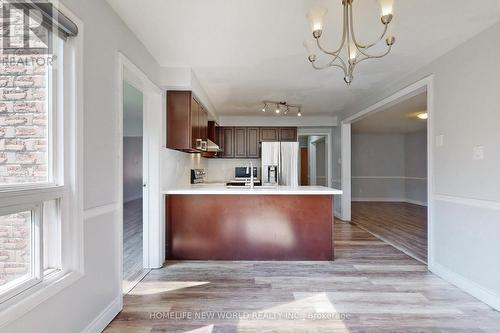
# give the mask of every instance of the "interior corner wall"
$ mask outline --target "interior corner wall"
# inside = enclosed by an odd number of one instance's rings
[[[429,200],[431,211],[429,269],[500,311],[500,265],[494,264],[500,262],[500,190],[500,153],[500,120],[498,87],[500,87],[500,63],[498,59],[500,44],[491,42],[500,36],[500,23],[497,23],[438,59],[400,80],[387,80],[388,86],[375,88],[367,98],[352,105],[342,114],[344,119],[390,96],[416,82],[432,75],[432,91],[429,92],[433,103],[430,115],[431,119],[432,161],[433,191]],[[484,160],[474,160],[472,151],[476,145],[482,145],[486,154]],[[434,144],[437,135],[442,136],[444,144],[438,147]]]

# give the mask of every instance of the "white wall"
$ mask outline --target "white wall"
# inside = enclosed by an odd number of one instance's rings
[[[352,169],[352,193],[353,201],[362,200],[371,200],[375,201],[382,200],[403,199],[405,196],[405,154],[404,135],[398,134],[354,134],[352,137],[351,159]]]
[[[124,137],[123,140],[123,201],[126,202],[142,198],[143,184],[143,137]]]
[[[500,264],[500,201],[500,118],[500,96],[498,92],[500,85],[500,63],[498,59],[500,44],[494,42],[500,34],[500,22],[432,63],[401,80],[388,80],[389,86],[376,88],[371,95],[348,108],[343,114],[344,118],[368,107],[421,79],[433,73],[434,79],[431,139],[433,143],[431,154],[433,158],[432,173],[434,177],[434,189],[432,194],[430,215],[432,219],[430,246],[433,251],[429,265],[430,269],[500,310]],[[485,149],[485,160],[473,160],[473,149],[474,145],[483,145]],[[435,147],[436,135],[444,135],[444,146]]]
[[[405,135],[405,196],[407,201],[422,204],[427,204],[427,131],[418,131],[420,132],[410,133]]]
[[[153,58],[112,10],[104,0],[60,0],[63,4],[83,21],[84,47],[83,53],[84,71],[84,115],[84,214],[83,237],[84,276],[75,283],[44,302],[25,315],[0,330],[4,332],[15,333],[35,332],[40,333],[55,333],[82,332],[89,328],[99,326],[98,320],[107,308],[110,314],[118,310],[121,287],[119,280],[119,263],[118,242],[122,241],[117,232],[121,218],[117,215],[118,203],[117,183],[118,175],[118,145],[120,138],[117,130],[118,94],[118,51],[122,52],[148,75],[156,83],[160,68]]]
[[[341,149],[342,145],[341,136],[341,127],[337,126],[332,128],[332,160],[331,158],[332,166],[332,187],[338,189],[342,189],[342,180],[341,182],[342,174],[342,170]],[[336,216],[342,216],[342,212],[341,197],[339,196],[334,202],[334,209]]]
[[[141,92],[131,85],[124,81],[123,88],[123,199],[125,203],[142,197],[143,187],[143,96]]]
[[[405,134],[352,134],[352,201],[392,201],[407,202],[422,205],[427,205],[427,131]]]
[[[326,143],[324,139],[318,141],[315,143],[316,147],[316,184],[320,186],[327,186],[327,171],[326,162],[327,158],[326,149]]]

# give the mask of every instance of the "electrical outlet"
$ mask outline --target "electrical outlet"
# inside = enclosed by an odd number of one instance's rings
[[[473,159],[476,160],[483,160],[484,158],[484,146],[480,145],[475,145],[473,148]]]

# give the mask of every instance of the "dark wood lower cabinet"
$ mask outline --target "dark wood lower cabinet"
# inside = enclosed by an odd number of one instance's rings
[[[168,195],[166,199],[167,241],[167,259],[172,260],[333,260],[333,196],[327,195]]]

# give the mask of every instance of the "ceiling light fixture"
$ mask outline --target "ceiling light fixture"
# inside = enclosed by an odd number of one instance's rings
[[[268,108],[275,106],[275,113],[279,115],[280,114],[284,116],[288,115],[294,109],[298,110],[297,111],[297,116],[301,117],[302,115],[301,108],[302,110],[302,105],[289,104],[286,102],[267,101],[263,101],[264,106],[262,110],[262,112],[266,112],[270,109]]]
[[[320,7],[313,7],[306,16],[310,22],[313,36],[315,42],[310,40],[303,43],[308,53],[308,58],[314,68],[319,70],[331,67],[338,67],[342,69],[344,73],[344,80],[348,86],[353,82],[353,73],[357,64],[368,59],[374,59],[381,58],[389,54],[396,40],[389,31],[389,25],[393,18],[393,6],[394,0],[379,0],[381,8],[381,21],[384,26],[383,32],[375,42],[366,44],[359,43],[354,33],[353,14],[352,5],[355,0],[342,0],[343,10],[343,28],[342,41],[339,47],[333,51],[325,50],[320,42],[324,26],[324,18],[327,13],[327,9]],[[332,59],[324,65],[317,66],[316,62],[317,58],[316,51],[316,47],[323,53],[329,55]],[[384,52],[377,54],[373,54],[367,53],[369,49],[379,44],[385,38],[387,48]],[[345,49],[346,57],[342,57],[341,52]]]
[[[420,119],[423,120],[427,120],[428,118],[428,113],[426,112],[422,113],[420,113],[416,116]]]

